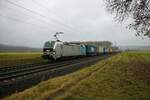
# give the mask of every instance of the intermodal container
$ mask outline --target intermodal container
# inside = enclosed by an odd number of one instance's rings
[[[97,50],[96,52],[97,49],[96,46],[90,45],[86,45],[86,53],[87,57],[88,55],[92,56],[97,54]]]

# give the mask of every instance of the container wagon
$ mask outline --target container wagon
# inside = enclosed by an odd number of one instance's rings
[[[85,45],[86,49],[86,56],[93,56],[97,55],[97,50],[96,46],[90,45]]]
[[[109,48],[109,54],[112,54],[113,52],[112,48]]]
[[[107,48],[103,48],[103,54],[108,54],[109,53],[109,49]]]
[[[109,54],[109,48],[105,48],[105,54]]]
[[[97,49],[96,53],[97,51],[97,55],[101,55],[104,54],[104,47],[100,46],[99,46],[95,49]]]

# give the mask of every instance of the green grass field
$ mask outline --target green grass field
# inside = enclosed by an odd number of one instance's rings
[[[50,99],[59,100],[150,100],[150,52],[126,52],[119,54],[112,57],[99,62],[96,64],[80,70],[76,72],[63,76],[51,79],[47,81],[42,82],[39,84],[31,88],[19,93],[16,93],[12,95],[5,98],[3,99],[10,100],[52,100]]]
[[[0,67],[8,67],[9,65],[9,67],[18,65],[23,64],[39,63],[40,63],[44,61],[41,57],[42,53],[40,52],[0,52]]]

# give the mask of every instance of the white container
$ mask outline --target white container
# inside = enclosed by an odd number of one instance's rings
[[[101,54],[104,53],[104,48],[100,46],[98,49],[100,49],[97,51]]]

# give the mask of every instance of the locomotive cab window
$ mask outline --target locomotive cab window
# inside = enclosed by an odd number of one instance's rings
[[[55,44],[55,41],[49,41],[45,43],[44,48],[53,48]]]

